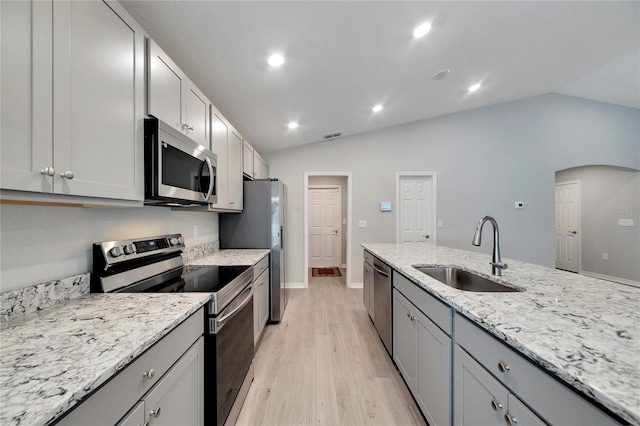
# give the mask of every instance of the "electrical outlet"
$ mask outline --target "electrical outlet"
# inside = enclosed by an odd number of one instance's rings
[[[524,202],[520,201],[516,201],[515,204],[515,208],[518,209],[524,209]]]
[[[437,220],[437,226],[438,228],[442,228],[443,226],[443,221],[441,220]]]
[[[610,260],[608,258],[608,253],[602,253],[602,260],[606,261]]]
[[[618,226],[623,227],[633,227],[634,225],[634,220],[632,219],[618,219]]]

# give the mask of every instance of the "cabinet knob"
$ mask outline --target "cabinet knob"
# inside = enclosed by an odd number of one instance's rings
[[[148,370],[143,373],[143,377],[144,377],[148,379],[152,379],[155,375],[155,370],[153,369],[149,369],[151,370]]]
[[[186,131],[192,131],[195,129],[187,123],[186,123],[182,125],[182,129]]]
[[[512,414],[507,413],[504,415],[504,419],[507,425],[513,425],[518,423],[516,418],[511,415]]]
[[[40,171],[42,175],[53,177],[55,174],[55,169],[52,167],[46,167]]]
[[[162,408],[158,407],[154,410],[151,410],[150,413],[150,415],[157,419],[161,414],[161,409]]]
[[[63,178],[68,179],[70,180],[74,178],[74,173],[71,171],[66,171],[64,172],[59,175]]]
[[[499,361],[498,366],[498,368],[501,373],[505,373],[506,371],[510,370],[510,368],[507,364],[502,361]]]
[[[494,399],[491,402],[491,407],[494,411],[498,411],[498,410],[502,409],[502,404],[501,404]]]

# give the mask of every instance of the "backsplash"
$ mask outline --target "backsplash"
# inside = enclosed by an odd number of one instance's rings
[[[42,283],[12,291],[0,293],[0,321],[6,321],[18,316],[38,311],[85,295],[90,292],[90,273],[84,273],[59,280]],[[219,252],[219,240],[185,248],[182,254],[185,263]]]
[[[5,321],[21,315],[32,313],[80,297],[89,293],[90,279],[90,273],[82,274],[54,281],[47,282],[16,290],[0,293],[0,320]]]

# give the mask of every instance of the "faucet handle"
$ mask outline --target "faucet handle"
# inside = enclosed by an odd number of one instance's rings
[[[508,269],[508,265],[506,263],[498,262],[490,262],[491,265],[496,268],[503,269]]]

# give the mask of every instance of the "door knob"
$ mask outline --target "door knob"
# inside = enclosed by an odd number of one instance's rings
[[[338,230],[334,230],[334,233],[337,234],[338,234]]]
[[[569,231],[570,234],[576,235],[577,233],[577,231]]]
[[[430,235],[428,234],[426,234],[422,236],[425,238],[428,239],[430,238]]]

